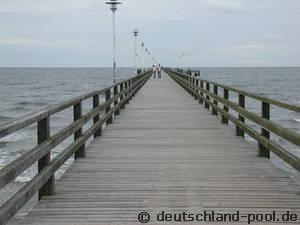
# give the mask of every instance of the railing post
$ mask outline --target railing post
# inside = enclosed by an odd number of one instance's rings
[[[74,121],[78,121],[77,120],[82,118],[82,102],[80,102],[73,106]],[[75,153],[75,160],[79,158],[85,157],[85,145],[82,145]],[[82,126],[81,128],[77,130],[74,134],[74,139],[75,141],[81,137],[82,137]]]
[[[265,102],[262,102],[262,118],[269,120],[270,120],[270,104]],[[262,157],[270,158],[270,151],[263,145],[259,143],[259,150],[258,154],[261,158]],[[267,137],[265,138],[270,139],[270,132],[267,130],[263,128],[262,129],[262,136]]]
[[[223,95],[225,100],[229,100],[229,91],[228,89],[224,89],[224,91]],[[222,123],[224,124],[228,124],[228,120],[223,114],[222,116]],[[223,107],[224,111],[229,112],[229,109],[227,105],[226,107],[225,103]]]
[[[118,86],[120,85],[115,85],[114,88],[114,96],[118,95],[119,91],[118,93]],[[116,107],[118,104],[118,100],[120,98],[117,98],[117,99],[114,103],[114,107]],[[115,111],[115,115],[119,115],[120,113],[120,109],[118,109]]]
[[[209,93],[210,91],[210,83],[206,82],[206,89]],[[206,109],[210,109],[210,105],[206,102],[205,103],[205,107]],[[206,98],[209,102],[210,98],[208,94],[207,95],[206,93]]]
[[[192,87],[191,83],[192,85],[192,78],[190,77],[188,78],[189,84],[189,92],[193,97]]]
[[[194,91],[194,81],[193,77],[189,78],[191,79],[191,95],[194,97],[195,96]]]
[[[135,91],[133,86],[138,82],[140,78],[139,79],[135,78],[132,80],[132,84],[133,98],[135,96],[138,90],[137,88]]]
[[[39,121],[37,127],[38,139],[37,137],[38,144],[41,144],[46,141],[50,138],[50,118],[48,117]],[[46,196],[53,195],[55,191],[55,180],[54,175],[52,175],[49,180],[45,183],[39,191],[39,199],[40,201],[43,196]],[[49,152],[43,157],[38,161],[38,172],[41,172],[44,168],[50,164],[51,160],[51,153]]]
[[[125,84],[125,90],[129,89],[128,88],[128,81],[126,81]],[[127,104],[129,103],[129,99],[124,103]],[[128,95],[128,94],[127,92],[125,95],[125,99]],[[125,105],[124,106],[125,108]]]
[[[109,88],[110,89],[106,90],[105,94],[105,98],[106,102],[110,101],[111,97],[111,89]],[[109,113],[111,110],[111,104],[109,104],[106,108],[106,113]],[[106,122],[106,124],[111,124],[112,122],[112,115]]]
[[[218,86],[216,85],[214,85],[214,94],[217,95],[218,95]],[[212,114],[214,115],[218,115],[218,111],[214,108],[212,106]],[[218,105],[218,101],[216,100],[214,100],[214,104],[217,105]]]
[[[133,96],[133,91],[132,87],[133,83],[132,79],[130,79],[129,83],[130,93],[129,91],[130,99],[131,101]]]
[[[204,84],[202,80],[201,79],[200,84],[200,86],[203,90]],[[202,98],[199,98],[199,103],[202,104],[204,103],[202,102],[204,102]],[[202,96],[203,98],[204,95],[202,91],[200,91],[200,96]]]
[[[196,86],[196,80],[193,76],[192,80],[193,82],[192,81],[193,87],[193,95],[196,101],[198,99],[198,95],[194,93],[198,91],[197,90],[195,86]]]
[[[93,96],[93,109],[97,108],[98,106],[99,108],[99,94],[97,94]],[[97,124],[100,119],[100,110],[99,113],[94,117],[93,121],[94,125]],[[100,127],[99,130],[96,131],[94,135],[94,138],[99,137],[97,136],[102,136],[102,127]]]
[[[239,106],[243,108],[245,108],[245,96],[241,94],[239,94]],[[236,135],[239,136],[243,137],[245,136],[244,131],[237,126],[236,127]],[[238,117],[239,121],[243,122],[244,124],[245,122],[245,118],[241,115],[239,113]]]
[[[124,82],[121,82],[120,87],[120,93],[123,92],[124,88]],[[120,97],[120,102],[122,102],[124,98],[124,96],[122,93]],[[124,109],[125,108],[125,104],[124,103],[121,105],[121,109]]]
[[[197,89],[199,86],[199,80],[197,79],[195,79],[195,84],[197,88],[195,88],[195,90],[197,93],[197,95],[195,97],[196,100],[199,100],[201,98],[199,97],[200,93],[198,89]]]

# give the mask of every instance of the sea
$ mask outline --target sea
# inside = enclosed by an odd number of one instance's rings
[[[64,101],[76,96],[95,90],[99,90],[112,84],[112,70],[109,68],[0,68],[0,125],[14,119],[44,108],[50,105]],[[260,67],[258,68],[193,68],[201,70],[201,77],[205,79],[232,86],[264,96],[276,99],[293,104],[300,105],[300,67]],[[36,145],[36,124],[0,139],[0,169],[29,150]],[[271,107],[271,120],[283,126],[300,134],[300,113],[284,110],[277,107]],[[21,175],[12,183],[0,191],[0,205],[8,199],[17,190],[32,178],[36,173],[37,169],[37,165],[35,164]],[[51,117],[51,133],[53,134],[72,122],[72,112],[70,108]],[[282,138],[272,135],[272,139],[277,143],[281,145],[294,154],[300,157],[300,151],[299,147],[285,141]],[[291,176],[300,174],[272,154],[271,160],[274,164],[291,174]],[[246,108],[251,111],[260,114],[261,112],[261,102],[246,98]],[[117,73],[119,81],[134,75],[134,68],[119,68]],[[72,136],[61,145],[53,150],[53,157],[63,150],[72,140]],[[72,163],[71,158],[55,176],[59,178]],[[83,106],[83,111],[86,112],[91,109],[91,102],[86,102]],[[260,130],[260,127],[248,121],[245,121],[256,130]],[[231,94],[230,99],[237,102],[237,95]],[[247,136],[246,138],[251,144],[256,145],[254,140]],[[234,129],[233,123],[229,125]]]

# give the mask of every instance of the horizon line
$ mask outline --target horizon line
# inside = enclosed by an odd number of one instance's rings
[[[52,68],[56,69],[65,68],[89,69],[89,68],[100,69],[112,69],[112,67],[108,66],[62,66],[0,66],[0,69],[41,69],[45,68],[49,69]],[[273,66],[269,65],[271,66],[167,66],[165,67],[178,68],[295,68],[300,67],[300,65],[287,65]],[[117,67],[117,69],[127,68],[131,68],[133,69],[136,67],[132,66],[119,66],[121,67]],[[151,66],[147,68],[151,68],[153,66]]]

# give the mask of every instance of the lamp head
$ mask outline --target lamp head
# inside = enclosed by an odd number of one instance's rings
[[[134,36],[137,37],[140,32],[136,29],[133,31]]]
[[[118,0],[109,0],[111,1],[104,3],[110,5],[111,7],[111,9],[114,13],[117,9],[117,5],[121,4],[123,3],[116,1]]]

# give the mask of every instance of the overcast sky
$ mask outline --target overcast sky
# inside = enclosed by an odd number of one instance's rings
[[[134,40],[131,32],[135,27],[141,30],[140,40],[144,40],[154,57],[165,65],[202,66],[300,66],[300,0],[146,0],[123,0],[124,4],[119,6],[117,14],[118,66],[134,66]],[[112,44],[112,37],[111,12],[103,0],[0,0],[0,67],[100,67],[111,66]],[[179,58],[184,53],[185,57]]]

